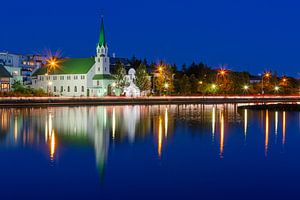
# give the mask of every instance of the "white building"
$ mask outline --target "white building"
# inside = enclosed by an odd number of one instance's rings
[[[110,73],[110,60],[108,54],[108,47],[105,39],[104,24],[102,19],[99,42],[96,49],[97,53],[95,57],[85,58],[73,58],[63,59],[57,68],[48,72],[47,67],[42,67],[38,69],[33,73],[32,78],[32,87],[36,89],[40,88],[55,95],[60,96],[103,96],[111,94],[111,86],[114,81],[113,77]]]
[[[125,96],[130,97],[137,97],[141,95],[140,89],[136,86],[134,82],[135,82],[136,78],[135,76],[136,72],[132,67],[130,70],[129,68],[128,75],[127,74],[125,78],[126,78],[126,82],[130,83],[129,84],[128,86],[124,88],[124,92]]]

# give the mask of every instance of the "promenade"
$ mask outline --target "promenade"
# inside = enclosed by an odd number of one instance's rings
[[[140,97],[136,98],[124,97],[71,97],[4,97],[0,98],[0,107],[34,107],[57,106],[75,106],[98,105],[147,105],[170,104],[212,104],[235,103],[255,104],[268,103],[300,103],[300,95],[288,96],[281,96],[266,95],[262,96],[173,96],[151,97]]]

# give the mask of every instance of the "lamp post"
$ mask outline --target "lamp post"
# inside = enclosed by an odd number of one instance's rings
[[[262,75],[262,95],[264,95],[264,79],[265,77],[268,78],[272,75],[271,74],[270,72],[266,72],[266,73]]]
[[[245,85],[243,86],[244,94],[246,94],[247,90],[248,92],[249,86],[247,85]]]

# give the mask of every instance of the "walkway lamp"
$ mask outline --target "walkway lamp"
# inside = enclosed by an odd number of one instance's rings
[[[247,85],[245,85],[244,84],[243,89],[245,93],[248,92],[249,88],[249,86]]]
[[[270,78],[272,74],[269,72],[267,72],[263,74],[262,77],[262,96],[264,93],[264,78],[270,79],[268,78]]]

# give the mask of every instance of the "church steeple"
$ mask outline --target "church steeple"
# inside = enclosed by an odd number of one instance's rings
[[[101,23],[100,34],[99,41],[96,48],[97,54],[95,58],[95,64],[96,66],[95,71],[96,69],[95,74],[110,74],[110,62],[108,54],[108,48],[105,37],[104,24],[104,20],[102,16]]]
[[[101,20],[101,24],[100,33],[99,42],[98,44],[101,48],[102,46],[106,47],[105,33],[104,28],[104,19],[102,16]]]

